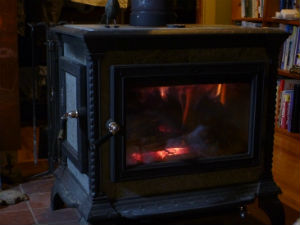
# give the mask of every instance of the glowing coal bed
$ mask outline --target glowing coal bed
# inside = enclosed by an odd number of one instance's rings
[[[213,158],[248,153],[248,137],[250,109],[250,98],[251,92],[250,83],[227,83],[182,85],[168,86],[144,87],[128,87],[125,95],[126,101],[126,165],[129,167],[158,162],[165,162],[196,159],[199,158]]]

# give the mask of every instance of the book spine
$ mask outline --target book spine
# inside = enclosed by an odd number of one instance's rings
[[[276,93],[276,98],[275,113],[275,125],[276,127],[279,119],[280,105],[280,80],[277,80]]]
[[[292,119],[291,126],[291,132],[299,133],[300,129],[299,123],[300,119],[300,85],[298,84],[296,84],[294,88],[294,94],[293,105],[292,116],[291,121]]]
[[[288,71],[294,64],[296,52],[295,53],[296,49],[297,42],[296,44],[297,34],[297,27],[295,26],[293,26],[293,31],[291,37],[291,46],[289,54],[289,61],[287,67]]]
[[[297,30],[297,35],[296,44],[295,53],[296,51],[295,55],[295,59],[294,64],[300,66],[300,42],[299,44],[300,40],[300,27],[298,27]]]
[[[280,10],[281,10],[285,8],[285,0],[280,0]]]
[[[284,58],[284,62],[283,67],[282,69],[287,70],[288,64],[290,59],[289,58],[289,54],[291,50],[291,39],[292,39],[291,35],[290,35],[286,41],[285,40],[285,44],[286,48],[285,46]],[[291,32],[292,26],[288,25],[287,24],[286,30],[287,28],[287,32],[291,33],[289,34],[293,33]]]
[[[279,95],[279,109],[278,116],[277,127],[281,127],[281,123],[283,116],[283,110],[284,102],[283,93],[284,92],[280,91],[278,97]]]
[[[257,17],[260,18],[261,16],[261,6],[260,8],[261,1],[259,0],[257,0],[257,9],[258,13]]]
[[[252,0],[252,17],[254,18],[258,18],[258,11],[257,0]]]
[[[247,0],[241,0],[241,18],[245,18],[246,16],[246,10],[245,12],[246,8],[245,1]]]
[[[287,129],[288,112],[290,99],[290,95],[283,91],[282,93],[283,103],[282,110],[281,123],[280,127],[283,129]]]
[[[290,97],[288,106],[287,121],[287,128],[290,133],[291,131],[292,115],[294,104],[294,90],[293,90],[291,91],[290,92]]]
[[[288,9],[293,9],[294,4],[293,3],[294,0],[287,0],[288,2]]]
[[[294,46],[293,51],[292,66],[296,64],[297,52],[299,44],[299,27],[294,26],[295,31]]]
[[[279,90],[280,92],[284,90],[285,83],[285,79],[281,79],[280,82],[279,86]]]

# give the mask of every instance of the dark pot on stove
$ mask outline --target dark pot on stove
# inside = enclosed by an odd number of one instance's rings
[[[131,0],[131,8],[130,21],[130,25],[137,26],[165,26],[170,21],[170,17],[172,17],[172,14],[170,12],[170,0]]]

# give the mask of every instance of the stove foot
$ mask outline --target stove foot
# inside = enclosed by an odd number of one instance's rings
[[[80,225],[92,225],[90,223],[86,221],[84,217],[81,217],[80,221],[79,222]]]
[[[272,225],[281,225],[285,224],[285,218],[284,209],[282,204],[278,198],[277,195],[270,196],[260,197],[259,200],[259,207],[267,214],[270,219]]]
[[[57,192],[53,191],[52,190],[51,197],[51,209],[54,210],[58,210],[60,209],[65,208],[65,204]]]

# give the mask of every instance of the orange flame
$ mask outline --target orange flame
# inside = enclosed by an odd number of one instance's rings
[[[217,91],[215,96],[218,97],[219,97],[220,101],[222,105],[225,105],[226,101],[226,84],[218,84]]]
[[[224,106],[226,103],[226,84],[223,84],[222,87],[221,92],[220,101]]]
[[[216,97],[220,96],[220,95],[222,91],[222,84],[218,84],[216,95]]]
[[[159,87],[160,95],[163,100],[166,100],[167,99],[168,87]]]
[[[186,122],[188,116],[190,105],[192,93],[191,94],[192,90],[191,89],[187,89],[185,95],[186,93],[185,97],[186,99],[185,104],[184,111],[182,119],[182,124],[184,125]]]

